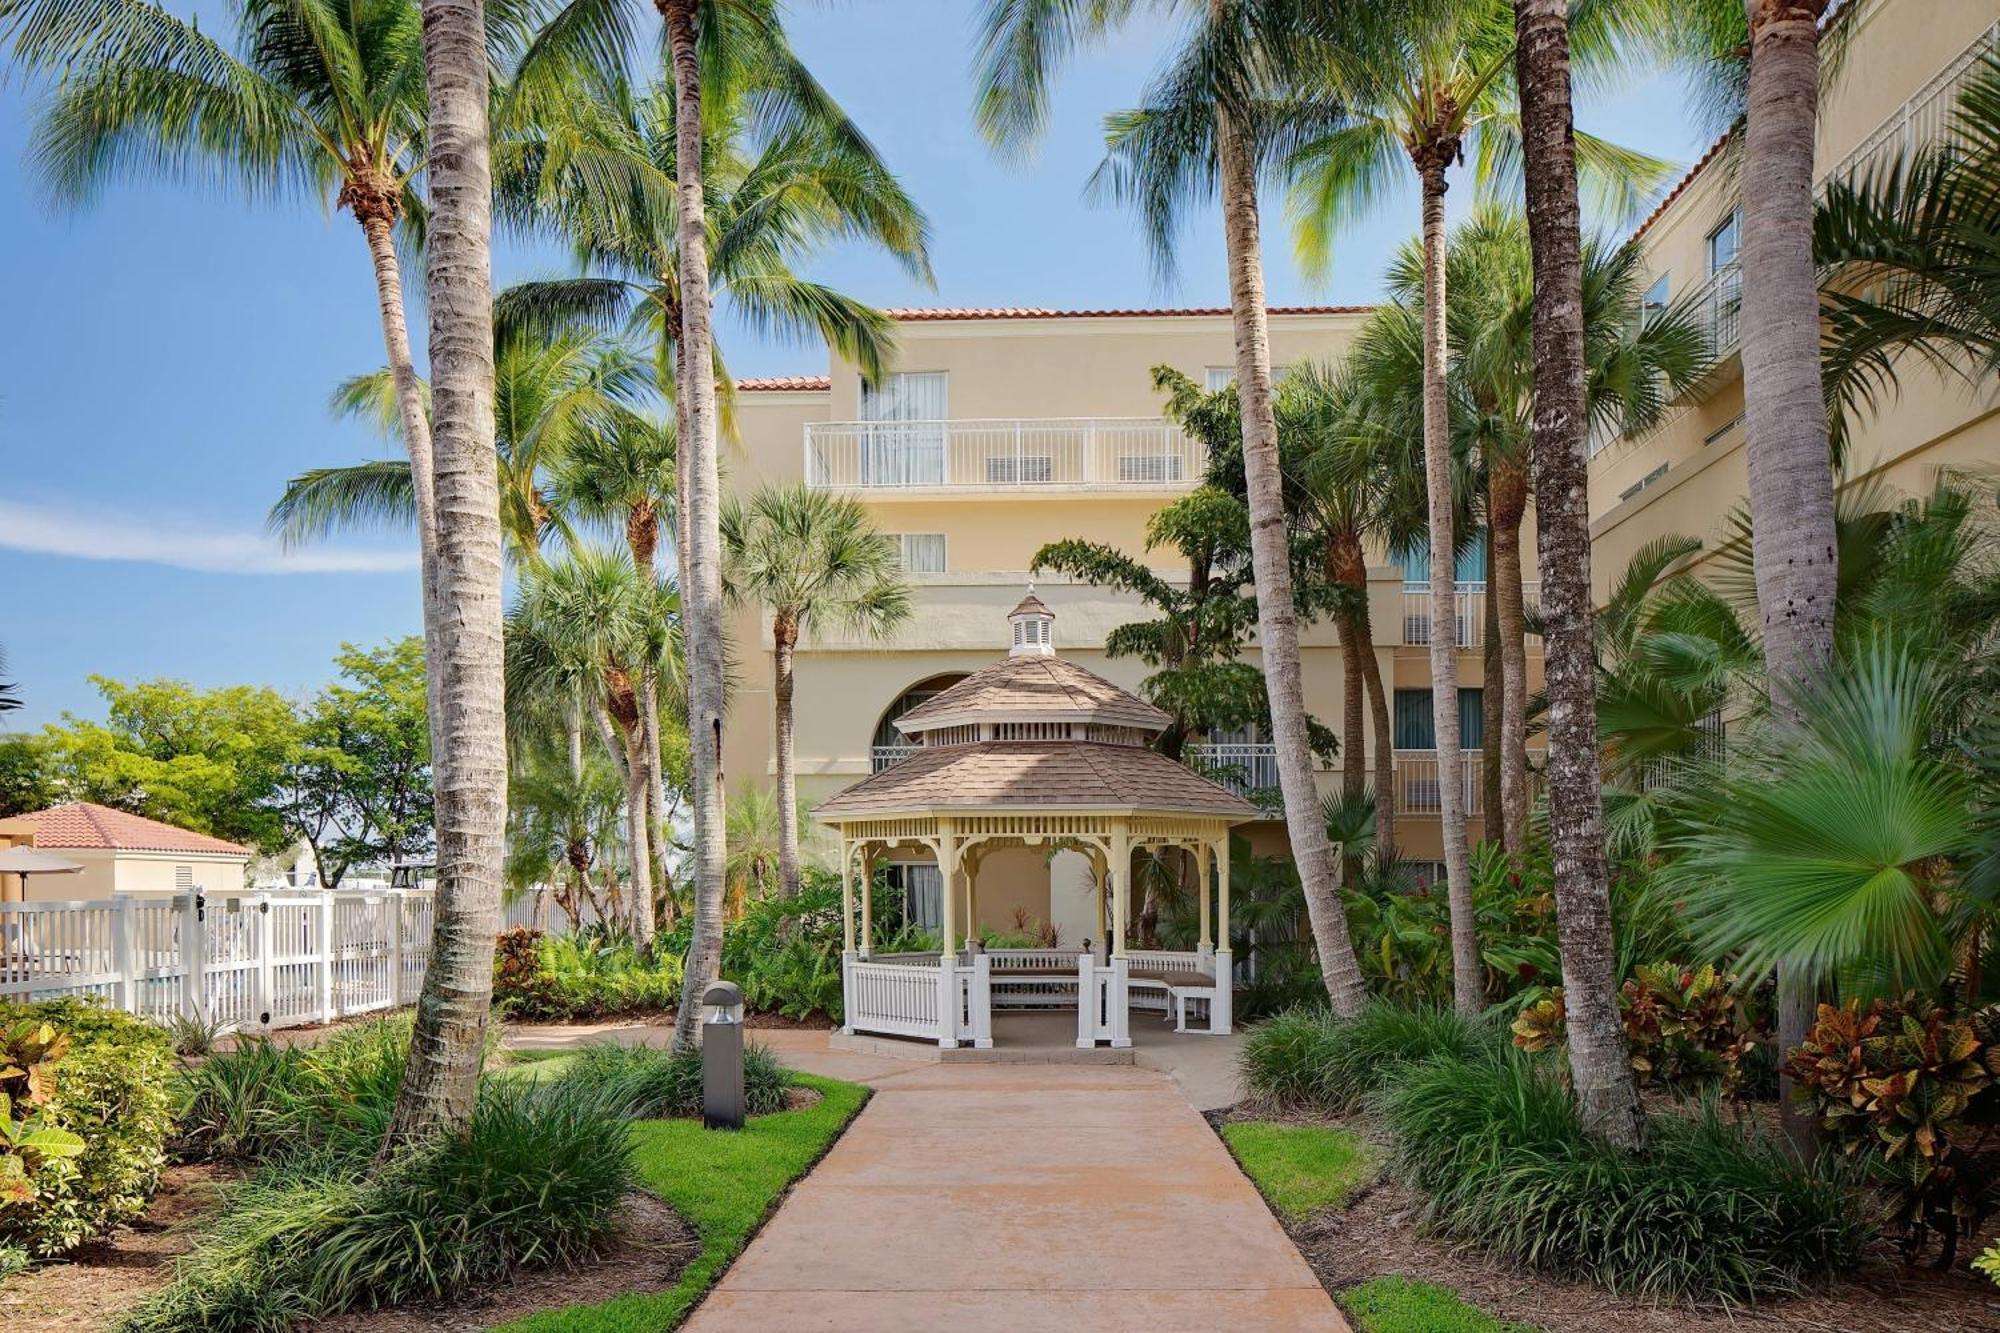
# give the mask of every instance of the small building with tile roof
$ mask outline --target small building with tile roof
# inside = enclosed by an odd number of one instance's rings
[[[0,847],[26,845],[58,855],[83,867],[77,874],[28,876],[24,894],[31,900],[107,898],[115,894],[170,894],[196,888],[209,895],[242,893],[252,848],[93,802],[71,802],[0,820]],[[21,877],[0,874],[0,901],[20,901],[24,893]]]

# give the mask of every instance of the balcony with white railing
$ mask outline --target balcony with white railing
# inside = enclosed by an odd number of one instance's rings
[[[1397,750],[1394,755],[1395,809],[1399,815],[1441,815],[1441,787],[1439,758],[1435,750]],[[1464,750],[1461,756],[1459,771],[1462,810],[1468,818],[1481,816],[1483,811],[1482,753],[1478,750]]]
[[[1184,749],[1185,762],[1212,781],[1239,795],[1253,797],[1262,792],[1274,791],[1280,786],[1275,755],[1275,744],[1266,743],[1191,744]]]
[[[1455,645],[1463,649],[1481,649],[1485,643],[1486,600],[1490,593],[1490,585],[1483,581],[1455,584],[1453,623]],[[1404,586],[1402,597],[1403,612],[1402,641],[1406,646],[1430,645],[1433,620],[1431,594],[1427,584],[1409,583]],[[1539,582],[1524,582],[1522,588],[1523,609],[1535,607],[1539,591]]]
[[[879,772],[900,762],[914,752],[918,747],[912,744],[871,745],[871,772]]]
[[[1173,423],[1159,419],[1098,417],[807,423],[804,441],[804,474],[809,487],[877,492],[995,492],[1118,491],[1153,492],[1189,490],[1199,482],[1206,461],[1203,447]]]

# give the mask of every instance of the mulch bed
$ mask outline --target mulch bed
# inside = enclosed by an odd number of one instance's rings
[[[1498,1263],[1477,1251],[1423,1233],[1420,1198],[1386,1171],[1343,1209],[1327,1211],[1286,1228],[1326,1289],[1337,1298],[1344,1289],[1377,1277],[1399,1275],[1441,1284],[1497,1318],[1527,1323],[1550,1333],[1702,1333],[1764,1329],[1801,1333],[2000,1333],[2000,1288],[1961,1267],[1950,1272],[1905,1267],[1888,1254],[1871,1257],[1859,1273],[1822,1293],[1736,1309],[1654,1304]],[[1332,1124],[1379,1143],[1380,1135],[1364,1117],[1333,1119],[1243,1105],[1209,1115],[1213,1125],[1251,1119],[1297,1124]],[[1961,1247],[1961,1254],[1978,1253],[1983,1239]]]
[[[190,1225],[219,1207],[221,1187],[234,1179],[233,1173],[211,1166],[174,1166],[166,1169],[151,1205],[143,1216],[106,1237],[73,1250],[65,1261],[38,1266],[0,1283],[0,1327],[10,1333],[101,1332],[148,1293],[169,1280],[173,1261],[192,1247],[195,1231]]]
[[[173,1261],[193,1247],[201,1221],[219,1207],[220,1187],[234,1178],[230,1173],[208,1166],[170,1166],[146,1215],[102,1240],[77,1249],[64,1261],[40,1266],[0,1283],[0,1328],[9,1333],[101,1333],[148,1294],[171,1280]],[[702,1246],[681,1216],[652,1195],[635,1192],[620,1207],[612,1239],[600,1257],[576,1268],[540,1270],[486,1290],[450,1309],[404,1308],[347,1314],[309,1325],[326,1333],[471,1333],[536,1312],[605,1301],[628,1292],[655,1292],[671,1288]]]

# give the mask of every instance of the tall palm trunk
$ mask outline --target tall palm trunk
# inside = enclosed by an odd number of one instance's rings
[[[1446,870],[1452,948],[1454,1005],[1460,1012],[1473,1013],[1484,1007],[1484,978],[1475,925],[1469,874],[1459,715],[1452,474],[1449,442],[1448,349],[1445,301],[1445,172],[1456,148],[1435,147],[1417,162],[1422,184],[1422,241],[1425,271],[1423,425],[1430,547],[1430,658],[1441,841]]]
[[[1358,1012],[1367,997],[1339,896],[1338,870],[1322,821],[1307,733],[1299,643],[1279,472],[1254,162],[1226,111],[1217,111],[1222,194],[1260,645],[1269,699],[1275,753],[1289,834],[1328,993],[1335,1012],[1348,1017]]]
[[[1489,579],[1488,594],[1482,599],[1481,708],[1481,756],[1479,776],[1480,807],[1484,821],[1484,838],[1502,842],[1500,780],[1501,709],[1504,690],[1504,666],[1501,659],[1496,599]]]
[[[494,376],[490,254],[492,189],[487,118],[489,86],[485,23],[481,0],[423,0],[423,36],[430,115],[428,280],[438,534],[436,596],[425,615],[436,620],[428,669],[437,679],[438,712],[432,718],[437,875],[431,948],[404,1077],[388,1129],[388,1143],[417,1139],[466,1122],[472,1113],[491,996],[493,957],[500,916],[507,783],[502,664],[502,540],[494,449]]]
[[[658,895],[665,896],[671,926],[673,913],[671,883],[666,857],[667,838],[657,665],[648,661],[639,673],[639,697],[641,740],[645,758],[644,824],[649,858],[649,877]],[[655,507],[649,499],[633,506],[626,521],[628,544],[637,572],[650,586],[657,582],[658,519]],[[654,895],[649,895],[647,944],[657,926],[650,905]]]
[[[1489,526],[1490,558],[1488,599],[1494,609],[1501,669],[1499,776],[1501,843],[1508,852],[1519,856],[1526,848],[1530,805],[1525,748],[1527,701],[1524,593],[1520,537],[1529,489],[1528,462],[1524,457],[1500,457],[1489,461]]]
[[[1349,801],[1361,797],[1366,786],[1366,755],[1363,743],[1365,724],[1365,685],[1362,666],[1358,653],[1354,608],[1346,605],[1336,613],[1335,627],[1342,660],[1343,692],[1342,731],[1342,796]],[[1367,595],[1365,556],[1357,533],[1345,526],[1328,537],[1325,574],[1330,584],[1346,590],[1346,596],[1364,601]]]
[[[635,711],[623,735],[627,758],[625,769],[626,820],[631,867],[632,899],[630,906],[630,926],[636,943],[642,949],[650,949],[654,932],[654,905],[652,844],[649,827],[649,769],[644,757],[645,729]]]
[[[1374,739],[1373,763],[1376,812],[1376,845],[1379,852],[1393,852],[1396,846],[1394,832],[1396,796],[1392,724],[1388,691],[1383,678],[1372,637],[1372,620],[1365,602],[1356,616],[1355,637],[1368,699],[1371,732]]]
[[[1606,875],[1597,736],[1588,514],[1581,241],[1571,104],[1566,0],[1515,0],[1517,78],[1522,106],[1526,199],[1534,275],[1533,331],[1535,400],[1532,440],[1543,606],[1550,749],[1548,780],[1554,879],[1572,1080],[1586,1125],[1618,1146],[1637,1146],[1644,1128],[1617,1005],[1611,914]]]
[[[788,898],[799,894],[801,879],[796,784],[794,724],[794,653],[798,631],[796,621],[789,613],[779,613],[774,624],[774,695],[781,893]]]
[[[683,589],[685,651],[688,659],[693,820],[693,926],[674,1041],[684,1048],[697,1040],[700,999],[719,974],[726,846],[722,752],[723,724],[723,633],[716,412],[702,158],[702,94],[693,0],[657,0],[666,28],[676,95],[676,161],[678,202],[680,331],[677,414],[684,428],[677,441],[686,458],[683,545],[686,573]]]
[[[1834,492],[1821,381],[1818,288],[1811,255],[1814,202],[1812,186],[1819,56],[1818,22],[1824,1],[1745,0],[1751,38],[1744,171],[1743,227],[1741,253],[1741,339],[1753,556],[1772,706],[1780,721],[1797,721],[1794,691],[1831,661],[1836,578]],[[1811,979],[1781,965],[1778,982],[1778,1032],[1781,1048],[1788,1052],[1804,1040],[1813,1018],[1815,994]],[[1811,1144],[1811,1119],[1791,1113],[1790,1079],[1780,1079],[1787,1135],[1802,1146]]]

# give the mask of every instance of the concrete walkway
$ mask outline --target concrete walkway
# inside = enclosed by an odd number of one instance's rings
[[[876,1095],[826,1159],[805,1178],[687,1325],[695,1333],[740,1333],[744,1330],[1007,1330],[1144,1330],[1149,1333],[1275,1330],[1334,1333],[1347,1328],[1327,1294],[1215,1135],[1170,1076],[1153,1069],[1029,1064],[921,1065],[847,1055],[844,1074],[873,1084]]]

